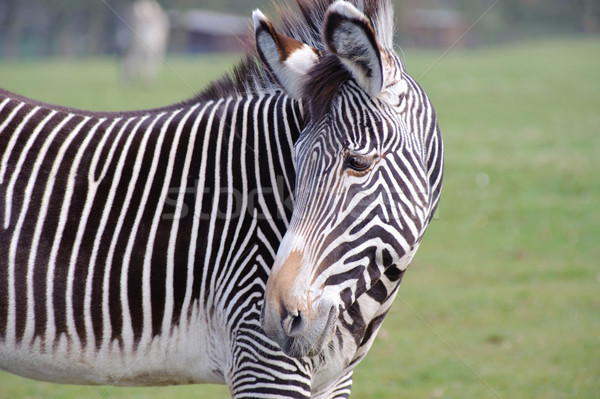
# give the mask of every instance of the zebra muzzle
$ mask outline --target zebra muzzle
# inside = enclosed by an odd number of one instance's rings
[[[327,344],[333,335],[338,312],[336,306],[329,306],[325,309],[321,306],[322,311],[316,312],[317,314],[312,317],[305,311],[298,310],[288,311],[284,308],[280,309],[270,309],[269,305],[265,303],[263,307],[261,322],[262,327],[267,336],[278,344],[282,351],[287,355],[296,358],[300,358],[306,356],[313,356],[319,354]]]
[[[288,233],[282,240],[273,268],[267,282],[263,307],[261,313],[261,325],[266,335],[278,344],[284,353],[292,357],[298,358],[309,355],[318,354],[331,339],[333,329],[337,320],[338,313],[335,296],[324,296],[320,289],[315,291],[309,284],[311,265],[304,258],[304,253],[300,250],[292,249],[298,237]]]
[[[291,313],[284,317],[282,321],[282,325],[284,333],[288,337],[294,337],[301,334],[306,328],[308,323],[307,322],[304,313],[300,311],[296,311],[294,315]]]

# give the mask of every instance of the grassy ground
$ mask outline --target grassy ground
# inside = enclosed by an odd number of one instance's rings
[[[453,52],[438,61],[439,52],[404,51],[408,69],[425,87],[437,109],[446,147],[445,183],[439,218],[433,222],[374,347],[357,369],[352,398],[600,398],[600,208],[600,39],[575,38],[536,42],[464,52]],[[201,88],[206,81],[220,75],[233,58],[227,56],[216,59],[169,59],[173,71],[163,70],[160,81],[152,88],[134,87],[124,90],[117,83],[117,67],[108,59],[0,63],[0,86],[39,99],[88,109],[128,109],[164,105],[193,95],[189,87]],[[77,387],[38,383],[0,372],[0,398],[28,397],[97,398],[228,397],[225,387],[201,386],[131,389],[104,387]]]

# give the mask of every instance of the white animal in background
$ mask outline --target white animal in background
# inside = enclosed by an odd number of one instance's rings
[[[170,26],[167,14],[155,0],[137,0],[128,9],[125,16],[126,28],[119,32],[117,40],[123,51],[121,70],[121,76],[124,82],[135,82],[140,81],[149,85],[158,75],[168,43]]]

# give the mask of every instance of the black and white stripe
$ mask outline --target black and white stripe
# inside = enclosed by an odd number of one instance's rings
[[[422,89],[407,73],[392,49],[391,5],[388,0],[340,1],[318,0],[313,3],[299,0],[303,18],[283,13],[284,36],[279,34],[260,12],[254,15],[262,67],[252,56],[239,65],[233,75],[215,83],[197,97],[168,107],[143,111],[95,113],[46,104],[0,90],[0,368],[29,377],[64,383],[143,385],[209,382],[226,383],[235,398],[348,398],[351,392],[352,370],[368,350],[396,294],[403,275],[438,204],[442,178],[442,143],[433,108]],[[288,295],[311,304],[292,314]],[[355,63],[353,53],[342,47],[347,41],[360,57],[378,56]],[[341,35],[358,34],[362,41],[339,40]],[[380,55],[370,47],[378,38]]]
[[[288,91],[308,102],[308,122],[295,146],[297,163],[295,205],[290,225],[280,245],[267,285],[261,319],[263,329],[290,357],[312,359],[317,368],[312,386],[326,386],[329,381],[347,374],[364,357],[396,295],[403,276],[419,246],[439,202],[442,178],[443,150],[435,112],[424,91],[406,72],[403,64],[394,51],[390,33],[388,2],[359,1],[356,6],[344,1],[335,1],[321,17],[323,43],[307,40],[321,55],[320,59],[302,74],[297,73],[299,63],[276,58],[298,44],[285,47],[286,39],[276,33],[266,18],[260,15],[255,20],[261,56],[280,81],[299,76],[303,84],[300,90],[289,84]]]
[[[0,143],[1,176],[0,283],[3,287],[0,299],[0,361],[6,369],[52,380],[113,383],[108,367],[116,356],[127,370],[116,378],[136,384],[131,358],[150,352],[149,368],[161,366],[169,345],[183,345],[172,338],[191,339],[196,332],[190,326],[197,317],[215,318],[221,324],[213,329],[207,322],[206,333],[223,334],[253,320],[257,330],[258,309],[268,271],[289,220],[291,191],[294,183],[293,141],[297,138],[302,118],[298,105],[280,93],[195,102],[167,109],[131,113],[99,114],[74,111],[30,101],[2,91]],[[51,376],[41,368],[35,371],[15,359],[29,352],[57,360]],[[100,357],[106,361],[95,364],[96,371],[85,370],[80,362],[96,362]],[[226,367],[216,359],[215,369]],[[60,357],[73,365],[60,365]],[[55,376],[63,366],[65,376]]]

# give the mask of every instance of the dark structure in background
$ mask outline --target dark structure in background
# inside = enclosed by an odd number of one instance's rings
[[[134,35],[129,34],[131,24],[130,11],[133,0],[83,0],[61,0],[57,1],[35,0],[1,0],[0,5],[0,58],[17,58],[41,56],[72,56],[102,54],[122,54],[124,50],[123,36],[129,41]],[[229,13],[194,9],[190,8],[181,10],[169,8],[186,1],[159,2],[168,13],[171,27],[171,39],[169,43],[169,51],[183,53],[241,51],[251,38],[250,19],[250,10],[246,17]]]
[[[192,10],[184,12],[171,11],[172,33],[174,39],[171,43],[171,51],[193,53],[216,52],[231,52],[244,51],[253,41],[254,36],[250,26],[249,18],[231,14],[206,10]]]
[[[35,0],[1,0],[0,5],[0,57],[19,57],[113,53],[117,52],[115,34],[119,20],[114,14],[102,1],[92,0],[59,0],[55,1]],[[122,10],[132,2],[119,0],[116,5]]]
[[[116,32],[123,27],[122,16],[133,0],[0,0],[0,57],[70,56],[118,53]],[[600,0],[503,0],[498,2],[486,16],[458,45],[471,46],[538,36],[546,34],[583,33],[597,33],[600,28]],[[239,51],[248,39],[248,19],[253,8],[271,8],[272,0],[158,0],[162,7],[170,13],[172,30],[169,52]],[[493,4],[495,0],[394,0],[399,22],[398,41],[404,46],[409,45],[447,47],[452,44]],[[200,5],[212,11],[196,10]]]
[[[449,47],[456,44],[462,46],[468,45],[467,40],[459,40],[470,27],[470,22],[465,14],[456,10],[451,9],[435,8],[430,9],[417,7],[405,10],[405,21],[403,25],[407,34],[406,37],[410,40],[409,44],[419,47]]]

